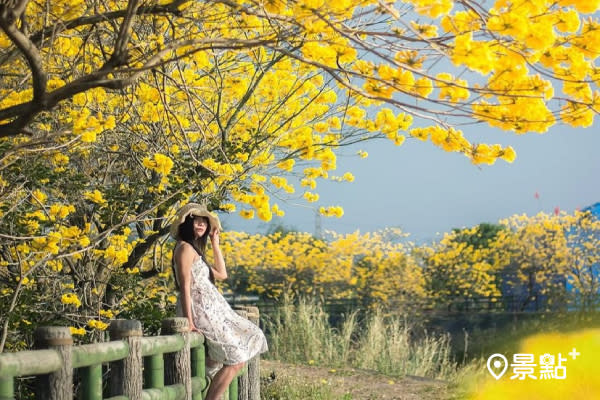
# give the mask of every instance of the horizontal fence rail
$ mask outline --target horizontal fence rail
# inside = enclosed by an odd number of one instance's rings
[[[39,327],[35,333],[35,346],[40,349],[0,354],[0,400],[15,400],[14,378],[35,376],[35,398],[42,400],[70,400],[74,398],[74,387],[78,387],[77,398],[89,400],[200,400],[204,398],[210,382],[205,375],[205,338],[199,333],[189,332],[188,320],[184,318],[169,318],[162,322],[161,336],[143,337],[141,322],[134,320],[112,320],[109,327],[110,342],[74,346],[69,327]],[[260,400],[259,356],[255,356],[240,372],[230,385],[224,397],[228,400]],[[257,324],[259,319],[258,308],[247,306],[235,310]],[[77,386],[74,382],[74,370],[77,370]]]
[[[385,307],[392,310],[398,308],[416,310],[425,314],[461,312],[504,313],[532,313],[541,312],[545,313],[560,312],[600,311],[600,294],[589,296],[574,296],[549,305],[548,301],[549,297],[537,293],[531,295],[523,294],[509,294],[494,296],[482,296],[478,297],[464,296],[444,296],[444,301],[440,303],[426,304],[419,302],[401,301],[403,302],[387,301]],[[374,304],[380,304],[380,300],[374,299],[346,298],[342,299],[322,298],[314,301],[320,305],[329,313],[339,314],[352,312],[357,309],[367,309]],[[251,304],[259,307],[262,315],[274,314],[283,306],[280,300],[259,299],[258,296],[236,296],[228,295],[229,302],[236,307]]]

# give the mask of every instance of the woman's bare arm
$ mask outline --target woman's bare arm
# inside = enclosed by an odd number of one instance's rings
[[[191,287],[192,279],[191,270],[194,260],[197,255],[196,251],[187,243],[181,243],[176,250],[175,253],[176,268],[178,269],[178,274],[180,281],[180,290],[182,306],[184,316],[188,319],[191,332],[192,331],[197,331],[193,319],[191,301]]]
[[[225,262],[220,247],[220,241],[219,236],[220,232],[218,229],[214,229],[210,234],[210,238],[213,251],[214,261],[213,274],[214,278],[220,280],[224,280],[228,278]]]

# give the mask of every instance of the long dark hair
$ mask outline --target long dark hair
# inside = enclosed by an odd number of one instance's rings
[[[211,267],[208,263],[205,256],[205,252],[211,227],[209,218],[203,217],[207,222],[207,228],[204,234],[200,238],[196,239],[194,233],[194,228],[193,223],[195,216],[189,215],[185,218],[184,222],[179,225],[178,230],[178,239],[189,244],[190,244],[202,259],[209,267],[209,280],[214,284],[215,282],[214,275]],[[172,261],[171,265],[175,279],[176,290],[180,291],[180,286],[177,279],[177,275],[175,269],[175,262],[174,257],[175,247],[173,250]]]

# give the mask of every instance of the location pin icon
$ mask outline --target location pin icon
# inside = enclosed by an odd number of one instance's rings
[[[505,356],[501,354],[497,353],[490,356],[487,361],[487,367],[492,376],[497,380],[501,378],[507,370],[508,366],[508,362]],[[498,373],[496,372],[503,366],[503,369]]]

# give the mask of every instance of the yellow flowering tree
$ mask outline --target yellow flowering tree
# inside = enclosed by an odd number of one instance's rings
[[[403,235],[393,230],[373,233],[332,234],[326,239],[318,239],[306,233],[290,232],[277,232],[267,235],[228,232],[225,236],[224,250],[231,278],[225,283],[225,288],[238,293],[259,294],[263,299],[276,300],[285,297],[310,297],[331,300],[352,298],[367,306],[394,306],[403,309],[415,309],[425,302],[424,282],[420,267],[410,253],[410,246],[402,242]]]
[[[503,278],[505,283],[510,289],[506,295],[512,295],[519,310],[523,310],[534,304],[540,309],[563,307],[566,300],[566,282],[572,249],[567,244],[566,234],[571,221],[565,213],[550,215],[542,213],[532,216],[516,215],[500,222],[508,228],[499,233],[496,245],[510,261],[503,270]]]
[[[566,216],[568,223],[566,230],[566,239],[569,250],[567,264],[567,277],[572,299],[579,310],[584,311],[596,310],[600,302],[600,220],[588,211],[583,212],[577,211],[572,215]]]
[[[453,305],[468,304],[470,300],[486,297],[494,300],[501,295],[499,273],[508,262],[508,258],[502,256],[503,251],[497,245],[497,237],[503,230],[498,225],[481,224],[474,227],[453,231],[445,234],[441,240],[431,246],[423,246],[417,250],[418,256],[422,259],[424,275],[426,280],[427,293],[433,304],[442,305],[450,309]]]
[[[433,303],[447,307],[466,305],[479,298],[487,298],[493,302],[503,301],[502,306],[514,310],[534,308],[538,310],[564,310],[568,304],[584,311],[596,308],[600,297],[598,241],[600,237],[600,221],[590,213],[577,211],[572,214],[561,213],[552,215],[541,213],[533,216],[516,215],[501,221],[499,225],[483,224],[445,234],[441,241],[431,246],[422,246],[416,249],[416,255],[422,262],[427,294]]]
[[[17,0],[0,4],[0,248],[0,285],[2,349],[10,332],[17,332],[23,299],[47,306],[42,323],[66,316],[74,331],[102,329],[109,313],[126,300],[126,292],[140,281],[164,273],[161,248],[174,208],[188,200],[206,200],[210,208],[268,220],[285,212],[274,198],[300,197],[327,216],[341,217],[341,206],[320,203],[316,187],[321,179],[353,180],[345,171],[335,177],[337,149],[346,144],[379,136],[401,146],[407,137],[427,141],[447,151],[462,153],[476,164],[515,159],[513,148],[474,142],[447,121],[484,123],[517,133],[544,132],[559,121],[574,126],[591,126],[598,104],[596,56],[600,47],[600,30],[593,14],[599,7],[598,1],[560,0],[496,1],[489,9],[473,1],[429,0],[339,0],[230,0],[206,1],[170,0],[57,0]]]

